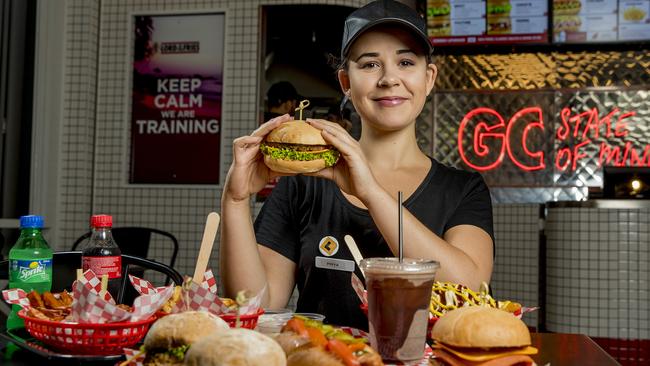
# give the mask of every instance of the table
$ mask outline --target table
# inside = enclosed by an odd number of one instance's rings
[[[591,339],[587,335],[579,334],[547,333],[531,333],[532,345],[539,349],[539,354],[531,356],[538,366],[544,366],[550,363],[550,366],[594,365],[604,366],[620,364]]]
[[[620,365],[617,361],[610,356],[586,335],[578,334],[543,333],[531,333],[533,346],[537,347],[541,351],[532,357],[539,366],[544,366],[550,363],[550,366],[597,365],[601,366],[616,365]],[[44,362],[44,359],[23,350],[13,350],[7,347],[7,343],[0,340],[0,364],[7,366],[23,366],[39,364],[42,365],[57,365],[62,363],[50,362]]]

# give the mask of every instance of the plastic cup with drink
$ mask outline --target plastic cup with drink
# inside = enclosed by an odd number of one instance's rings
[[[368,314],[371,346],[376,349],[384,360],[393,361],[408,361],[421,359],[424,354],[432,285],[434,281],[434,277],[439,265],[437,261],[405,258],[401,261],[397,258],[369,258],[361,261],[361,267],[365,273],[368,296]]]

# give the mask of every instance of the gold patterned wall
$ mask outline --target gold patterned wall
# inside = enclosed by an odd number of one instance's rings
[[[592,151],[601,141],[594,137],[579,153],[590,156],[580,160],[572,171],[559,171],[555,168],[556,150],[563,147],[553,136],[562,120],[559,111],[568,106],[574,114],[596,108],[601,119],[616,108],[635,113],[630,131],[624,142],[630,142],[641,152],[650,142],[650,106],[646,98],[650,87],[650,50],[635,49],[627,51],[536,52],[507,54],[439,55],[434,59],[440,71],[434,92],[418,120],[418,142],[425,151],[430,151],[433,157],[446,164],[468,170],[473,170],[460,159],[458,142],[459,124],[471,110],[481,107],[491,107],[508,121],[513,114],[525,107],[536,106],[542,109],[544,121],[543,133],[531,133],[527,143],[545,153],[545,168],[540,171],[521,171],[506,158],[496,169],[482,172],[491,189],[494,200],[498,203],[524,203],[563,200],[581,200],[586,198],[588,187],[602,186],[602,165],[597,152]],[[491,149],[498,152],[500,147],[498,139],[490,141]],[[620,164],[628,165],[627,161]]]
[[[457,55],[438,55],[435,60],[439,70],[436,90],[515,90],[580,88],[595,87],[624,87],[650,85],[650,50],[635,50],[633,51],[582,52],[519,53],[513,54]]]

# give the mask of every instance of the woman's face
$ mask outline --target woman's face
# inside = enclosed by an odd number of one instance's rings
[[[339,71],[339,81],[344,92],[348,94],[363,121],[380,130],[391,131],[399,130],[413,123],[421,111],[427,96],[433,87],[437,71],[435,65],[428,63],[421,45],[410,32],[399,27],[377,27],[362,34],[352,46],[349,53],[347,70]]]

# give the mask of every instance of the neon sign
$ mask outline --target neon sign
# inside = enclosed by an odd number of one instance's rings
[[[482,107],[470,111],[461,122],[458,133],[458,147],[461,158],[465,164],[478,171],[488,171],[496,168],[503,163],[506,152],[509,158],[516,166],[525,171],[541,170],[545,168],[543,151],[531,152],[527,145],[527,138],[533,127],[544,131],[544,122],[541,107],[531,107],[522,109],[513,115],[506,125],[501,115],[493,109]],[[474,154],[481,158],[486,157],[491,150],[490,140],[500,145],[496,160],[491,162],[473,163],[466,151],[463,138],[469,125],[473,120],[478,120],[472,134],[472,142]],[[537,120],[527,123],[523,128],[521,141],[514,141],[513,136],[514,127],[518,125],[519,120],[528,115],[534,116]],[[527,156],[536,160],[537,164],[529,165],[521,161],[514,153],[513,148],[517,142]],[[483,120],[487,115],[497,119],[498,123],[490,125]]]
[[[463,162],[468,166],[478,171],[489,171],[499,168],[506,160],[506,156],[519,169],[525,171],[537,171],[546,169],[545,153],[554,154],[553,165],[559,171],[576,171],[593,152],[597,150],[598,168],[605,165],[622,166],[650,166],[650,144],[646,144],[639,153],[632,142],[623,140],[629,135],[631,118],[637,114],[633,111],[622,111],[617,107],[601,116],[597,107],[583,112],[575,113],[569,108],[563,108],[560,113],[560,120],[554,132],[555,151],[545,151],[540,148],[531,147],[531,135],[544,133],[546,128],[544,116],[540,106],[521,108],[506,122],[502,115],[493,109],[485,107],[473,109],[462,118],[458,131],[458,151]],[[596,149],[587,147],[595,145]]]

